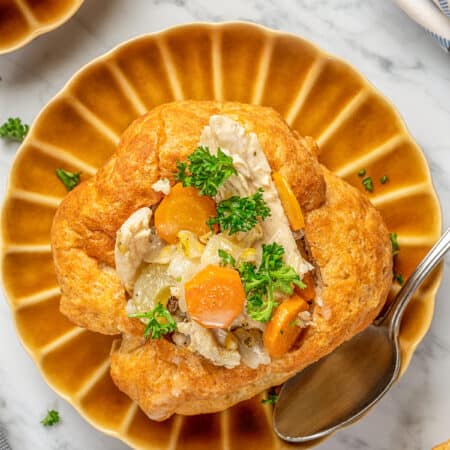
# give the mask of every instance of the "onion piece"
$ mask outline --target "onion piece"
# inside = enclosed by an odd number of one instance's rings
[[[218,253],[220,249],[221,250],[225,251],[231,255],[237,261],[243,249],[235,244],[230,240],[226,238],[223,234],[218,234],[211,237],[206,245],[205,249],[201,257],[201,265],[206,266],[210,264],[216,265],[220,265],[222,261]]]
[[[151,264],[143,266],[141,270],[134,287],[132,298],[127,303],[127,314],[150,311],[159,303],[166,304],[171,294],[170,287],[174,285],[175,281],[172,277],[167,274],[167,265]]]

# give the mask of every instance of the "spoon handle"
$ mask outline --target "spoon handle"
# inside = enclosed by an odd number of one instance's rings
[[[445,254],[450,248],[450,229],[449,227],[420,263],[404,284],[384,317],[390,317],[389,322],[389,331],[392,337],[398,336],[401,321],[403,314],[413,295],[417,289],[441,260]]]

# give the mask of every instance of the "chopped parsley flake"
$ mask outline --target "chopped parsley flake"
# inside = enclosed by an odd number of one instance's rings
[[[395,274],[395,272],[393,277],[395,282],[396,281],[401,285],[405,284],[404,283],[404,278],[402,274]]]
[[[262,399],[261,402],[263,404],[275,404],[277,401],[279,396],[277,394],[273,393],[269,393],[267,398],[266,399]]]
[[[59,169],[56,169],[56,174],[57,176],[62,182],[68,191],[70,191],[78,185],[80,181],[80,177],[81,173],[75,173],[67,171],[61,168],[57,168]]]
[[[8,120],[0,126],[0,137],[8,139],[13,141],[22,142],[29,130],[29,125],[23,124],[20,118],[8,118]]]
[[[233,268],[235,268],[236,264],[236,260],[235,259],[231,254],[227,252],[222,249],[218,249],[218,254],[222,261],[223,266],[227,266],[228,265],[232,267]]]
[[[60,420],[59,412],[55,410],[48,410],[47,415],[40,421],[43,426],[52,426],[59,422]]]
[[[147,340],[150,336],[153,339],[160,339],[164,335],[176,331],[177,329],[176,323],[168,310],[159,302],[158,305],[150,311],[147,312],[130,314],[128,317],[133,318],[141,318],[148,319],[148,322],[144,331],[144,336]]]
[[[367,177],[365,177],[362,181],[362,183],[367,191],[372,192],[373,192],[373,182],[371,177],[369,176]]]
[[[366,169],[362,168],[364,169],[359,170],[358,175],[360,177],[361,177],[365,176],[366,172]]]
[[[193,153],[188,156],[188,163],[184,162],[177,162],[177,166],[178,172],[175,178],[182,183],[184,187],[192,186],[200,191],[200,194],[212,197],[216,195],[221,185],[232,175],[238,173],[233,165],[233,161],[231,157],[227,155],[219,148],[216,155],[211,154],[208,147],[199,146]]]
[[[389,177],[385,175],[380,178],[380,182],[381,184],[385,184],[389,181]]]
[[[392,252],[393,256],[397,255],[398,254],[400,250],[400,246],[399,246],[397,237],[397,233],[393,232],[391,233],[389,233],[389,235],[391,242],[392,248]]]

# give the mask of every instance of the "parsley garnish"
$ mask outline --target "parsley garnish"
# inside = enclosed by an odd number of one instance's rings
[[[176,180],[182,182],[183,186],[192,186],[199,190],[201,195],[211,196],[212,197],[216,195],[220,186],[232,175],[238,173],[233,166],[233,161],[231,157],[227,155],[219,148],[216,155],[211,154],[208,147],[199,146],[193,153],[188,156],[189,164],[185,162],[177,162],[177,166],[178,172],[176,176]]]
[[[59,169],[56,169],[56,174],[57,176],[62,182],[68,191],[70,191],[78,185],[80,181],[80,177],[81,173],[73,173],[65,170],[61,168],[57,168]]]
[[[393,276],[394,281],[396,281],[401,285],[405,284],[404,283],[404,278],[402,274],[398,274],[394,273]]]
[[[393,232],[388,234],[389,235],[392,247],[392,252],[394,264],[393,281],[397,281],[400,285],[403,285],[404,281],[404,279],[402,275],[395,272],[396,260],[395,256],[399,253],[400,249],[397,238],[397,233]]]
[[[306,287],[293,267],[287,265],[283,262],[284,248],[280,245],[276,243],[271,244],[263,244],[262,249],[262,258],[260,266],[258,268],[252,263],[245,262],[240,265],[239,270],[246,294],[247,299],[246,308],[247,312],[252,319],[262,322],[266,322],[270,320],[273,311],[278,305],[274,298],[274,292],[279,291],[287,295],[292,295],[295,284],[302,289]]]
[[[278,395],[274,393],[270,393],[266,399],[262,399],[261,402],[263,404],[275,404],[277,401],[279,396]]]
[[[361,169],[360,171],[359,169],[358,175],[359,177],[363,177],[366,173],[366,169]]]
[[[20,118],[9,118],[4,124],[0,126],[0,137],[19,142],[22,142],[29,130],[29,125],[23,124]]]
[[[385,175],[380,178],[380,182],[381,184],[385,184],[389,181],[389,177]]]
[[[246,197],[233,196],[218,203],[216,208],[217,212],[217,216],[209,219],[207,223],[212,230],[215,224],[219,224],[222,232],[227,230],[230,235],[240,232],[246,232],[251,230],[258,222],[258,218],[263,220],[271,214],[270,209],[262,197],[263,189],[259,188],[257,192],[250,196]]]
[[[397,255],[399,253],[400,247],[398,243],[397,237],[397,233],[393,232],[394,233],[389,233],[389,235],[391,242],[392,248],[392,252],[393,256]]]
[[[219,249],[218,252],[219,257],[222,259],[222,264],[225,266],[229,265],[230,266],[234,269],[236,265],[236,261],[234,257],[230,254],[222,249]]]
[[[371,177],[369,176],[367,177],[365,177],[362,181],[362,183],[367,191],[372,192],[373,192],[373,182]]]
[[[46,417],[45,417],[39,422],[44,426],[52,426],[60,421],[60,419],[59,412],[55,410],[48,410]]]
[[[162,335],[176,331],[177,329],[176,323],[171,315],[167,309],[161,303],[157,303],[159,304],[150,311],[141,313],[130,314],[128,317],[133,318],[144,318],[149,320],[144,331],[144,336],[147,340],[150,336],[153,339],[160,339]]]

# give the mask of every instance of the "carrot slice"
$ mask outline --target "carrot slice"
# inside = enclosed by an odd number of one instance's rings
[[[314,279],[311,271],[304,274],[302,280],[306,285],[306,288],[302,289],[301,289],[297,286],[294,287],[296,294],[297,294],[304,299],[304,300],[309,301],[313,300],[315,296],[315,288]]]
[[[238,272],[233,269],[212,265],[208,265],[185,284],[185,296],[188,312],[193,319],[206,328],[226,328],[230,326],[233,321],[242,311],[245,300],[245,292]]]
[[[302,332],[302,328],[298,327],[295,323],[299,313],[303,311],[307,311],[309,307],[308,303],[302,298],[294,294],[293,296],[279,305],[275,311],[264,332],[264,345],[271,357],[277,358],[283,356],[292,346]]]
[[[281,202],[289,221],[292,230],[296,231],[302,228],[304,228],[305,224],[303,214],[299,203],[288,182],[285,177],[278,172],[274,172],[273,175],[273,180],[279,195]]]
[[[179,183],[172,187],[170,192],[160,203],[155,212],[155,226],[159,236],[168,243],[173,244],[177,242],[177,236],[179,231],[184,230],[190,231],[198,236],[208,233],[209,228],[206,222],[208,218],[216,216],[216,209],[214,200],[209,197],[201,196],[195,188],[191,187],[184,187]]]

